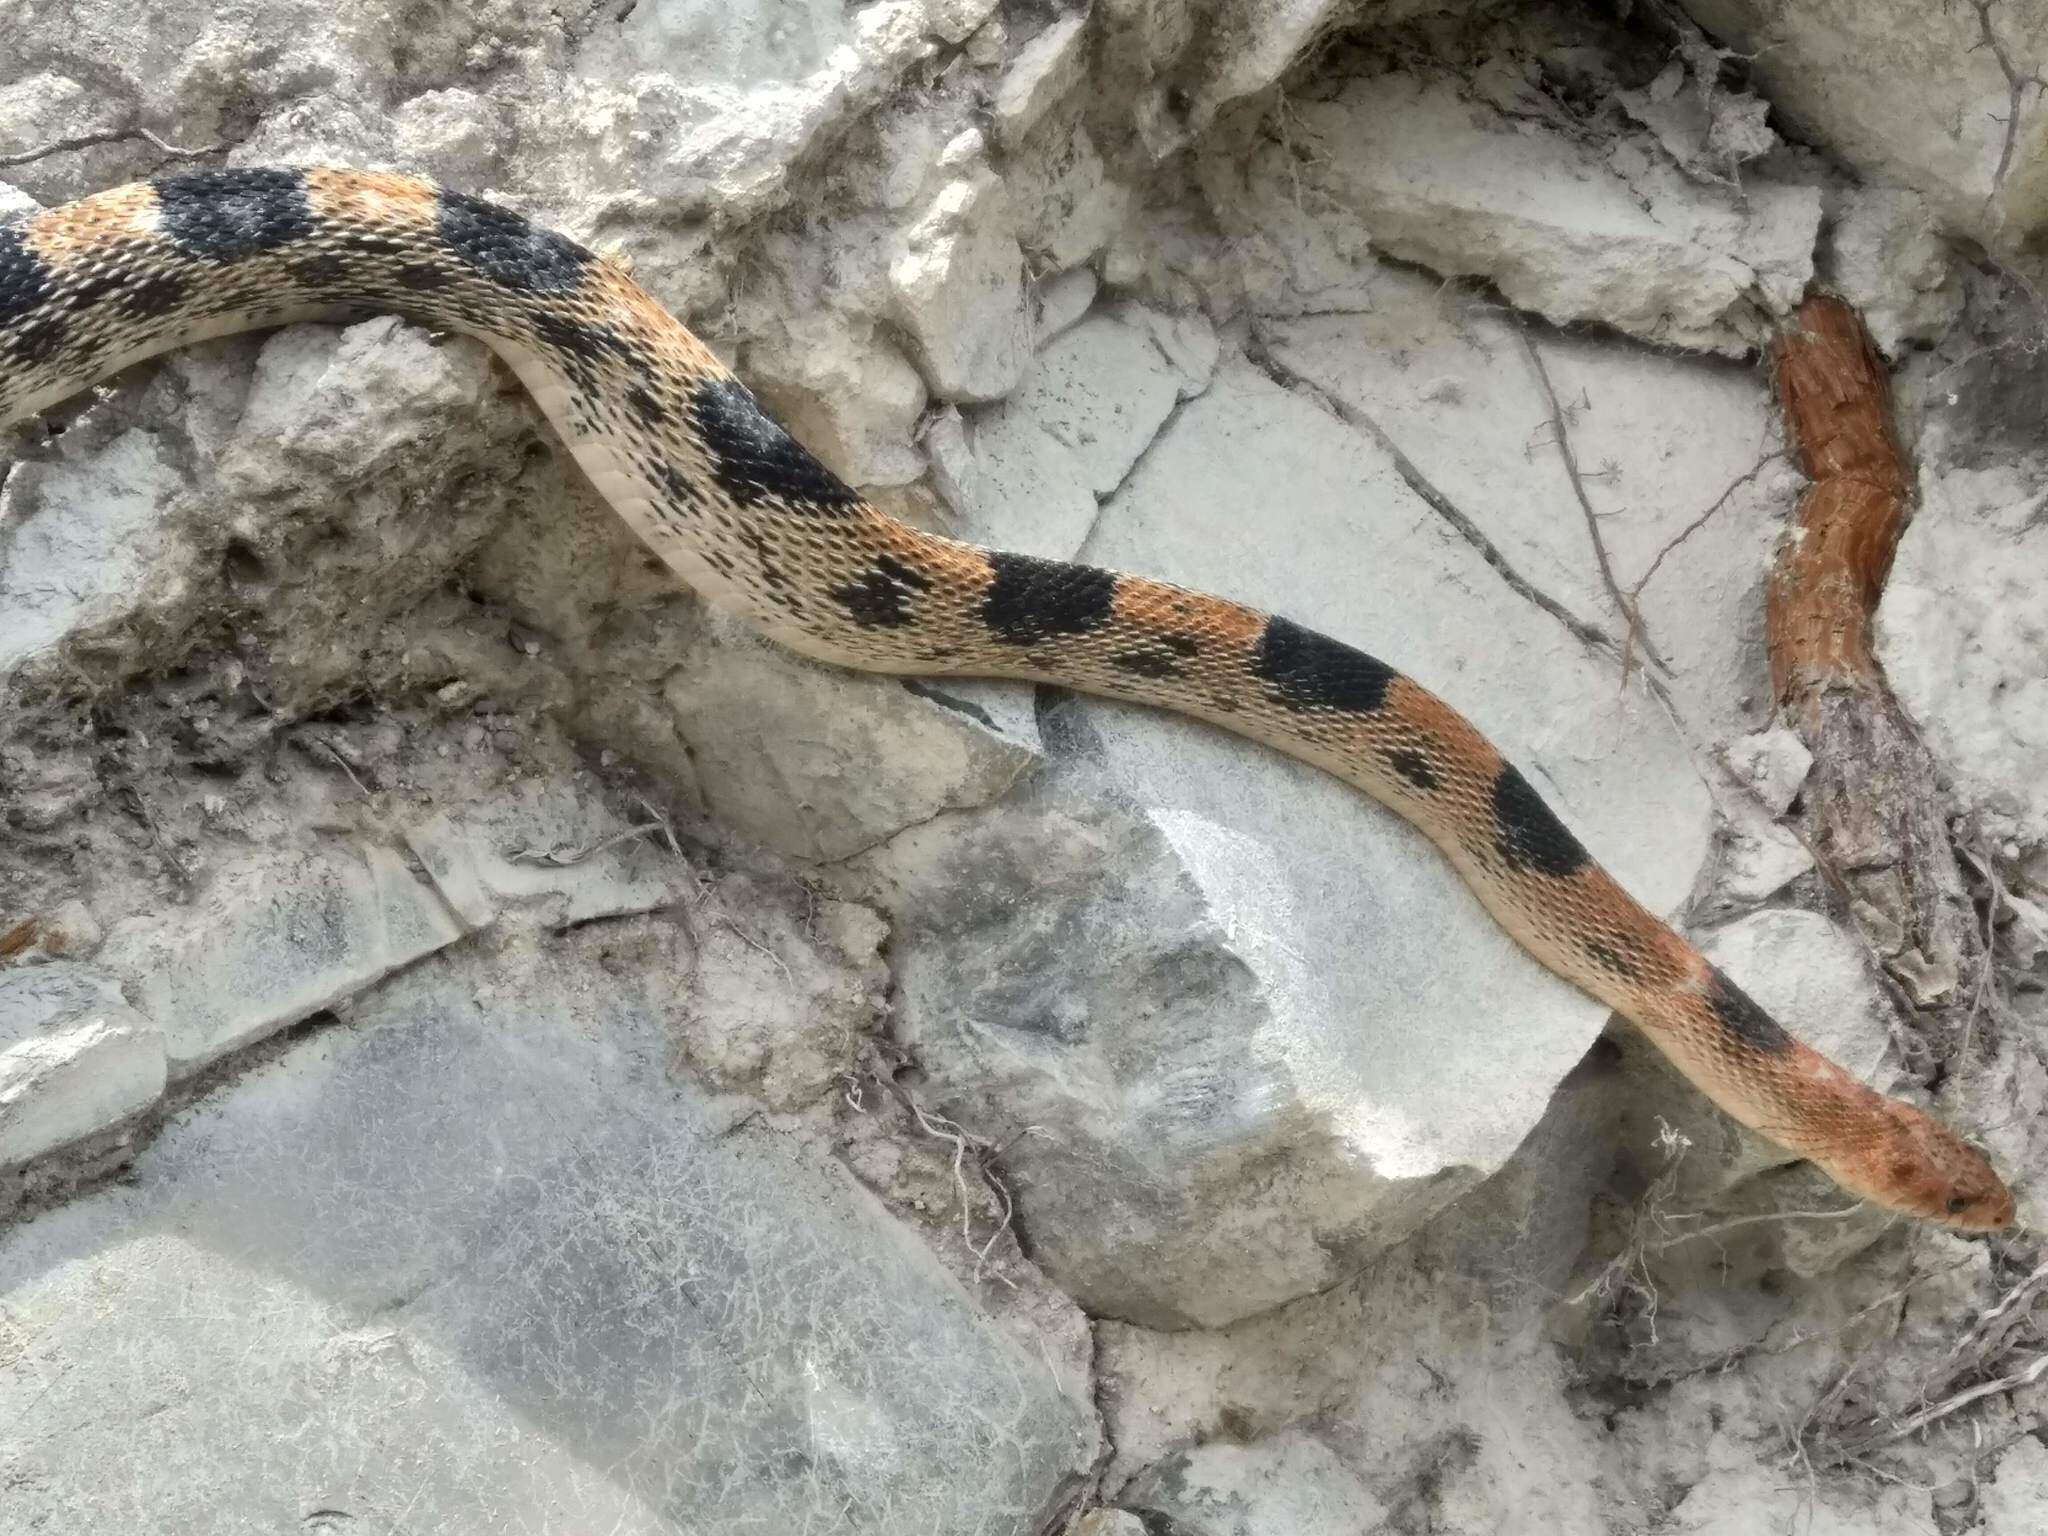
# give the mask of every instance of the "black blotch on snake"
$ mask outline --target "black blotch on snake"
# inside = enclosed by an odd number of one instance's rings
[[[994,576],[983,603],[982,618],[994,636],[1013,645],[1029,645],[1056,634],[1085,634],[1103,626],[1111,616],[1116,579],[1115,573],[1097,568],[1003,551],[989,551],[988,558]]]
[[[709,451],[714,479],[736,505],[750,507],[774,499],[795,513],[844,514],[859,504],[860,498],[768,416],[750,390],[736,379],[718,377],[699,385],[691,402],[691,414],[704,445]]]
[[[1592,862],[1586,850],[1512,764],[1504,765],[1493,786],[1492,803],[1496,849],[1514,870],[1557,878],[1569,877]]]
[[[1267,621],[1252,662],[1253,673],[1268,685],[1269,696],[1290,709],[1302,711],[1325,708],[1354,713],[1371,713],[1381,708],[1396,671],[1374,657],[1278,616]]]
[[[1404,749],[1385,753],[1385,760],[1391,768],[1413,787],[1425,792],[1438,788],[1439,780],[1427,757],[1420,752]]]
[[[28,247],[18,227],[0,227],[0,323],[15,320],[37,308],[50,292],[53,285],[50,269],[38,254]]]
[[[1791,1050],[1794,1040],[1761,1006],[1756,1003],[1718,968],[1712,968],[1706,995],[1709,1009],[1728,1030],[1746,1044],[1764,1053],[1778,1054]]]
[[[276,167],[201,172],[158,179],[151,183],[158,205],[160,230],[169,242],[189,255],[224,264],[289,245],[310,236],[316,228],[303,177],[296,171]]]
[[[927,577],[886,554],[881,554],[854,580],[830,589],[829,594],[860,626],[896,628],[907,624],[912,620],[906,604],[918,594],[930,591],[932,583]]]
[[[437,204],[437,231],[442,241],[457,257],[502,286],[523,292],[558,292],[577,286],[592,258],[589,252],[561,235],[536,226],[517,213],[468,194],[441,189]]]

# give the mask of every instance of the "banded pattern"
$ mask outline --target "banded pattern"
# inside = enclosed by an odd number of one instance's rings
[[[916,531],[880,513],[797,444],[689,331],[612,264],[497,205],[408,177],[334,169],[263,168],[175,176],[106,192],[0,229],[0,423],[21,419],[134,361],[199,339],[317,315],[387,312],[480,337],[509,362],[613,509],[686,582],[806,654],[860,670],[1034,679],[1202,717],[1330,771],[1392,808],[1428,835],[1499,922],[1543,964],[1633,1020],[1714,1103],[1879,1204],[1969,1230],[2009,1223],[2013,1198],[1980,1154],[1924,1114],[1876,1094],[1788,1035],[1697,951],[1622,891],[1512,765],[1451,707],[1385,663],[1283,618],[1137,576],[976,547]]]

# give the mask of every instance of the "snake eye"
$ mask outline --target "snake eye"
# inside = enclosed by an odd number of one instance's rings
[[[1950,1197],[1947,1203],[1947,1210],[1951,1215],[1960,1214],[1968,1208],[1970,1202],[1967,1197],[1958,1195]]]

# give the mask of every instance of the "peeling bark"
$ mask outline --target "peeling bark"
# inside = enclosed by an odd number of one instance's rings
[[[1907,515],[1910,478],[1892,426],[1888,377],[1854,309],[1832,296],[1810,297],[1776,347],[1777,382],[1790,436],[1811,481],[1768,582],[1766,607],[1767,642],[1778,707],[1815,756],[1805,807],[1813,845],[1856,921],[1918,1013],[1919,1039],[1903,1042],[1923,1078],[1963,1049],[1973,1011],[1964,1005],[1979,989],[1961,985],[1988,962],[1950,836],[1949,797],[1937,762],[1887,686],[1872,645],[1872,621]]]

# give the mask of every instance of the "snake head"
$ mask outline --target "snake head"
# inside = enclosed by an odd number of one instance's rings
[[[2015,1217],[2015,1198],[1985,1157],[1946,1127],[1907,1105],[1886,1100],[1886,1129],[1855,1187],[1879,1204],[1961,1231],[1992,1231],[2007,1227]]]

